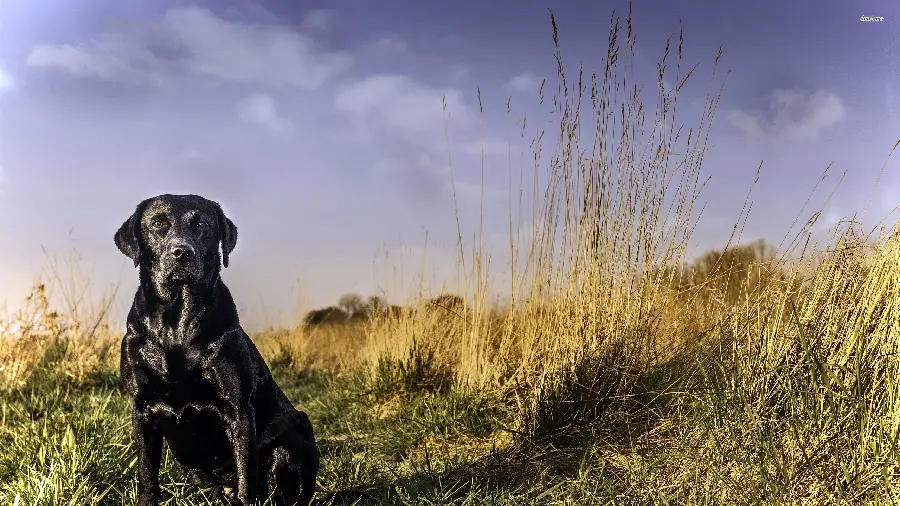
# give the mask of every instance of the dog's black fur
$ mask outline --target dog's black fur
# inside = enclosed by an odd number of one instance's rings
[[[114,236],[117,247],[139,267],[139,286],[127,319],[127,330],[121,344],[120,376],[132,400],[132,431],[137,452],[138,506],[157,506],[160,497],[159,472],[164,439],[177,462],[194,477],[198,485],[224,487],[229,501],[245,506],[272,496],[276,506],[307,506],[313,496],[320,459],[310,419],[305,412],[296,409],[278,386],[258,350],[240,326],[235,303],[220,277],[220,264],[226,268],[237,240],[237,229],[217,203],[195,195],[162,195],[142,201]],[[365,494],[348,491],[338,493],[347,501],[365,498]]]

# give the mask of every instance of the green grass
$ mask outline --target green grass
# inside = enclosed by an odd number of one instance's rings
[[[689,264],[683,256],[698,213],[706,139],[718,102],[714,71],[699,127],[685,130],[674,119],[679,90],[697,68],[682,67],[682,38],[667,44],[660,70],[678,86],[671,92],[658,89],[656,115],[652,118],[628,72],[635,48],[630,17],[625,31],[614,16],[603,72],[590,74],[580,66],[574,80],[559,51],[557,89],[543,103],[553,105],[559,131],[551,158],[542,160],[542,130],[535,134],[533,168],[522,168],[519,209],[509,228],[522,231],[531,211],[534,226],[525,239],[511,232],[509,305],[490,308],[490,256],[475,245],[469,253],[459,225],[459,265],[466,305],[449,311],[404,311],[399,316],[277,331],[252,336],[291,399],[312,418],[323,457],[318,483],[321,492],[350,488],[369,491],[385,505],[761,505],[900,504],[900,233],[884,230],[864,234],[854,222],[835,230],[834,240],[821,247],[810,236],[817,212],[779,252],[760,244],[726,246]],[[127,400],[117,388],[117,352],[121,331],[104,324],[105,304],[89,312],[78,290],[53,269],[49,281],[71,295],[57,311],[44,285],[37,286],[22,312],[0,321],[0,505],[133,505],[135,490],[134,452],[130,442]],[[170,505],[216,504],[212,494],[192,488],[167,456],[161,478]],[[558,28],[553,20],[554,43],[559,47]],[[666,65],[671,45],[676,61]]]
[[[898,488],[896,432],[886,432],[884,407],[894,378],[879,376],[878,360],[862,355],[840,371],[819,342],[801,341],[780,355],[781,362],[761,358],[766,342],[756,342],[755,360],[720,341],[693,349],[688,364],[681,356],[646,370],[635,366],[626,347],[617,345],[582,358],[552,385],[538,391],[529,403],[518,405],[516,392],[507,396],[457,388],[434,389],[429,382],[404,381],[398,370],[432,370],[420,359],[410,358],[403,369],[378,368],[343,372],[304,372],[275,361],[276,379],[296,405],[311,414],[322,454],[319,490],[357,489],[370,492],[384,504],[416,505],[631,504],[895,504]],[[136,457],[130,443],[128,400],[119,388],[117,371],[104,363],[78,377],[67,372],[66,362],[78,354],[76,342],[61,340],[47,346],[25,382],[1,392],[0,411],[0,504],[34,505],[134,504]],[[161,480],[167,504],[218,504],[212,492],[194,489],[166,455]]]
[[[624,497],[623,483],[611,478],[585,484],[591,474],[601,476],[603,471],[586,462],[574,467],[550,460],[545,466],[534,459],[550,449],[515,450],[495,447],[509,441],[506,431],[512,417],[487,399],[457,393],[376,395],[359,374],[310,374],[300,377],[281,370],[277,379],[294,402],[311,414],[323,458],[318,487],[324,491],[350,488],[370,491],[385,504],[544,504],[547,499],[577,505],[589,497],[593,499]],[[40,369],[23,387],[3,394],[0,433],[0,499],[3,503],[36,505],[133,504],[135,494],[134,453],[130,443],[128,400],[118,388],[114,374],[98,375],[82,382],[69,381]],[[164,461],[161,482],[167,497],[178,497],[177,504],[210,504],[213,495],[192,490],[167,455]],[[176,504],[172,498],[163,504]]]

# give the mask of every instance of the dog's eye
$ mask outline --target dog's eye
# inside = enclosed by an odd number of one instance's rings
[[[165,228],[167,224],[165,220],[159,219],[157,219],[151,222],[151,226],[155,229],[160,229]]]
[[[209,227],[209,223],[207,221],[201,220],[197,222],[197,224],[198,228],[203,229],[205,229]]]

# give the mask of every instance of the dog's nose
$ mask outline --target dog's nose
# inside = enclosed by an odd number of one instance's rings
[[[191,259],[194,255],[194,249],[188,244],[181,243],[170,246],[170,251],[171,255],[176,259]]]

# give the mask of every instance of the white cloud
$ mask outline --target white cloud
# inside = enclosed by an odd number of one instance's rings
[[[395,53],[404,53],[408,52],[408,45],[404,39],[398,36],[388,36],[377,39],[374,46],[381,51]]]
[[[0,68],[0,95],[2,95],[8,91],[14,89],[14,87],[12,79],[4,69]],[[4,167],[2,163],[2,157],[0,157],[0,196],[5,192],[5,184]],[[3,146],[0,144],[0,153],[3,153]]]
[[[734,109],[727,113],[727,118],[730,123],[749,137],[756,138],[764,137],[764,132],[759,119],[755,116],[738,109]]]
[[[843,220],[844,217],[839,208],[830,205],[819,218],[812,229],[816,232],[824,232],[829,230]]]
[[[457,34],[449,34],[443,36],[439,38],[439,41],[444,44],[455,46],[459,46],[463,45],[467,43],[467,39],[461,35]]]
[[[506,87],[515,92],[525,93],[538,92],[542,82],[543,78],[530,72],[524,72],[513,77],[506,83]]]
[[[895,98],[894,86],[889,81],[885,81],[884,85],[886,109],[891,122],[900,125],[900,114],[898,114],[898,109],[900,109],[900,101]],[[899,84],[896,88],[900,88]]]
[[[6,92],[14,89],[14,84],[12,79],[10,75],[2,68],[0,68],[0,96]]]
[[[307,31],[320,30],[324,31],[333,27],[337,19],[337,12],[330,9],[316,9],[309,11],[301,24],[302,28]]]
[[[41,44],[34,47],[27,58],[28,65],[40,68],[54,69],[81,78],[87,78],[108,81],[117,81],[138,84],[160,85],[163,81],[164,62],[157,58],[142,42],[124,37],[120,34],[100,34],[84,46],[79,47],[68,44],[58,45]]]
[[[674,87],[672,83],[672,82],[667,79],[663,78],[661,82],[662,90],[665,94],[671,93],[674,91]]]
[[[465,142],[461,144],[462,151],[466,154],[479,157],[483,154],[486,156],[501,156],[505,157],[511,153],[515,155],[519,148],[514,144],[498,139],[487,139],[484,141],[476,140],[478,141]]]
[[[768,110],[754,114],[737,108],[729,111],[727,118],[733,126],[751,138],[761,138],[766,137],[777,140],[816,140],[823,133],[840,122],[844,118],[846,110],[842,100],[833,93],[822,90],[811,92],[797,90],[775,89],[768,98]]]
[[[450,67],[449,71],[449,75],[452,80],[459,81],[467,81],[471,77],[471,73],[469,68],[465,65],[458,64]]]
[[[454,182],[457,199],[464,202],[478,202],[483,196],[486,203],[503,202],[508,198],[508,190],[491,187],[489,182],[483,191],[480,180],[480,163],[474,160],[481,157],[483,145],[485,157],[506,156],[510,148],[507,141],[486,133],[483,144],[479,138],[476,113],[467,104],[460,89],[450,87],[433,87],[405,75],[378,75],[361,79],[340,88],[335,97],[335,109],[349,119],[352,126],[350,138],[354,142],[363,144],[373,158],[372,166],[378,173],[400,182],[413,194],[413,198],[434,206],[435,199],[448,199],[452,194]],[[445,99],[447,106],[446,120],[442,104]],[[454,169],[453,180],[450,171],[451,162]],[[513,145],[513,157],[517,148]],[[448,149],[453,158],[448,158]]]
[[[900,181],[888,181],[881,184],[879,208],[879,212],[894,214],[900,207],[900,190]]]
[[[352,57],[346,52],[321,50],[309,36],[281,25],[243,24],[222,19],[206,9],[194,6],[168,9],[161,19],[139,29],[103,33],[80,45],[36,45],[27,58],[28,65],[65,72],[77,77],[111,81],[124,81],[139,84],[161,85],[174,79],[192,76],[205,76],[231,82],[316,89],[330,78],[347,70],[352,64]]]
[[[178,156],[183,160],[190,161],[205,161],[209,159],[209,156],[205,153],[194,147],[187,147],[180,152]]]
[[[244,98],[237,103],[236,107],[238,115],[242,120],[264,126],[275,132],[283,132],[293,129],[292,123],[279,115],[275,101],[271,96],[260,93],[256,93]]]
[[[386,74],[367,77],[339,89],[335,97],[335,106],[338,111],[351,117],[357,125],[374,132],[389,132],[403,137],[406,141],[419,145],[431,145],[436,141],[444,142],[444,114],[441,101],[446,99],[448,114],[454,123],[468,123],[472,118],[471,113],[462,98],[462,91],[451,88],[440,89],[425,85],[407,76]]]
[[[464,101],[462,92],[458,89],[432,87],[404,75],[378,75],[365,78],[340,88],[335,97],[335,109],[349,119],[351,126],[350,137],[353,142],[364,145],[374,159],[372,163],[376,170],[397,180],[410,189],[415,198],[425,202],[450,195],[450,175],[448,161],[448,150],[455,151],[448,143],[445,128],[449,130],[451,143],[470,140],[476,117]],[[466,162],[453,159],[454,167],[462,169],[456,172],[457,185],[464,185]],[[446,121],[442,103],[444,99],[447,105]]]
[[[469,182],[456,180],[451,184],[448,180],[447,185],[448,189],[454,190],[458,199],[465,202],[481,202],[482,198],[485,204],[501,203],[507,200],[509,196],[509,191],[486,185],[488,184],[483,185],[479,182]]]

